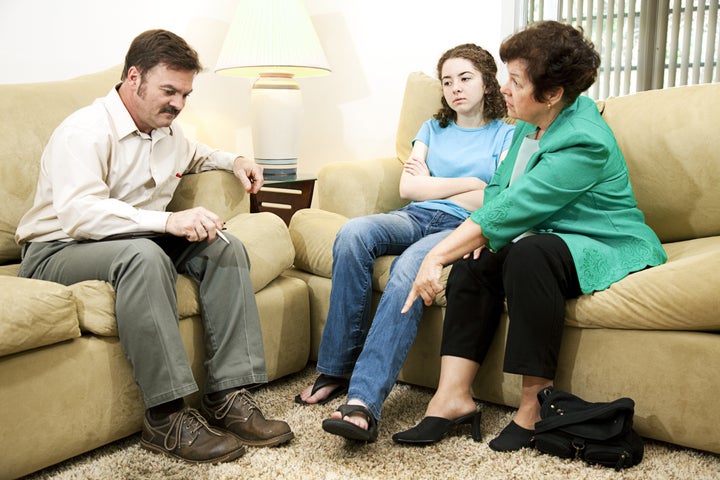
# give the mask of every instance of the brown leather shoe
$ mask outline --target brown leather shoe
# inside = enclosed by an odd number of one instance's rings
[[[290,440],[295,437],[287,423],[280,420],[266,420],[263,414],[249,393],[244,388],[228,394],[224,399],[216,404],[210,403],[206,395],[202,399],[201,412],[211,425],[231,432],[237,436],[243,444],[254,446],[275,446]]]
[[[233,460],[243,455],[247,448],[233,435],[223,431],[212,429],[207,422],[197,410],[187,407],[170,415],[165,423],[157,425],[151,422],[146,411],[141,438],[141,444],[144,448],[163,453],[190,463],[217,463]]]

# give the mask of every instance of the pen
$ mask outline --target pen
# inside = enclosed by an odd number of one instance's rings
[[[216,233],[218,237],[222,239],[222,240],[228,244],[230,244],[230,243],[226,236],[219,230],[217,230]]]

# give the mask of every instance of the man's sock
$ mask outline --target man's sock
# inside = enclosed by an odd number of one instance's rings
[[[205,395],[210,403],[218,403],[223,400],[224,400],[226,396],[230,393],[240,389],[241,387],[234,387],[232,388],[226,389],[216,392],[212,392]]]
[[[183,409],[185,406],[185,402],[183,398],[179,398],[153,407],[149,409],[149,419],[155,424],[162,423],[172,414]]]

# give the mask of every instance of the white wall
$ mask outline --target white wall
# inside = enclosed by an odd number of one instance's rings
[[[483,46],[496,55],[501,40],[512,32],[515,0],[456,0],[450,3],[424,0],[305,0],[333,71],[326,77],[299,79],[304,101],[303,137],[300,155],[300,171],[315,174],[324,163],[395,155],[394,139],[405,82],[408,72],[420,70],[434,76],[435,63],[443,51],[460,43],[473,42]],[[252,80],[223,77],[211,73],[238,0],[125,0],[121,2],[106,0],[0,0],[0,83],[40,82],[70,78],[121,64],[130,42],[139,33],[150,28],[166,28],[182,36],[197,50],[207,71],[197,76],[190,101],[179,119],[189,134],[210,145],[252,156],[249,123],[249,94]]]

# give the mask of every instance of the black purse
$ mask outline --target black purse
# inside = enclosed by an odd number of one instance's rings
[[[634,401],[629,398],[621,398],[610,402],[590,403],[572,394],[549,387],[538,393],[538,399],[541,405],[541,420],[535,424],[534,443],[535,448],[544,453],[564,458],[579,458],[590,464],[597,464],[618,470],[636,465],[643,459],[644,445],[642,439],[633,429]]]

